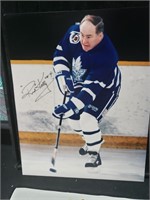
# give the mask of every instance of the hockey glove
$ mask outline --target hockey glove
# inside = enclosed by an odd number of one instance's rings
[[[58,87],[61,93],[64,95],[66,88],[68,92],[68,94],[67,96],[69,96],[73,94],[74,93],[73,80],[71,74],[70,76],[70,72],[66,71],[60,71],[62,72],[58,72],[55,77],[58,85]]]
[[[57,105],[59,106],[55,107],[53,114],[54,117],[59,118],[63,115],[63,119],[69,118],[70,117],[75,114],[78,114],[79,112],[78,108],[76,107],[72,101],[69,101],[68,103],[61,105]]]

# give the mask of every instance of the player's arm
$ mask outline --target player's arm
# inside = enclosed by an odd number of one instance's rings
[[[109,89],[115,85],[119,84],[120,74],[120,73],[117,67],[111,72],[107,71],[107,73],[99,73],[101,74],[96,73],[96,77],[91,73],[84,82],[83,88],[82,89],[78,95],[77,97],[72,97],[68,103],[59,107],[55,109],[54,114],[54,116],[59,117],[60,113],[62,114],[62,113],[64,114],[64,118],[67,118],[73,115],[74,114],[79,113],[79,111],[87,105],[93,102],[97,96],[98,95],[99,95],[104,88],[105,88]]]
[[[58,118],[63,114],[63,118],[67,118],[73,115],[74,114],[78,114],[80,110],[84,108],[87,105],[94,101],[96,97],[105,86],[106,85],[101,82],[100,82],[97,80],[93,81],[88,79],[89,80],[85,80],[84,83],[83,87],[80,92],[76,97],[72,97],[66,104],[59,106],[56,108],[55,109],[53,115]]]
[[[53,67],[57,84],[60,91],[63,95],[65,92],[65,91],[66,86],[69,93],[73,93],[74,91],[73,84],[73,80],[70,71],[70,51],[69,36],[69,29],[63,38],[59,43],[56,48],[53,57]]]

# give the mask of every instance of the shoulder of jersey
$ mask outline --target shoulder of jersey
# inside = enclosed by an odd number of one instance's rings
[[[69,40],[71,44],[78,44],[80,40],[80,39],[79,24],[81,23],[76,23],[71,27],[70,31]]]

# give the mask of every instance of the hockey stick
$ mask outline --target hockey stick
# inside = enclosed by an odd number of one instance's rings
[[[56,160],[56,156],[58,149],[60,135],[61,129],[61,127],[63,116],[62,114],[59,121],[58,130],[56,141],[55,147],[53,153],[51,160],[51,162],[53,166],[54,167],[50,168],[51,173],[52,172],[56,172],[55,164]],[[64,96],[63,100],[63,104],[65,104],[67,93],[67,92],[66,90]]]

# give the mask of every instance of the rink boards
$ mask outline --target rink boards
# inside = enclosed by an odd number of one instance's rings
[[[51,113],[55,105],[62,103],[62,98],[55,84],[52,66],[52,61],[44,60],[12,60],[11,64],[14,92],[16,111],[20,142],[22,143],[53,144],[55,141],[57,130],[58,120],[53,117]],[[150,62],[138,62],[120,61],[118,64],[122,73],[122,87],[118,101],[106,116],[101,124],[101,129],[105,140],[104,147],[121,148],[125,148],[146,149],[147,143],[147,137],[148,133],[150,96],[149,92],[150,70]],[[60,144],[68,146],[71,145],[76,146],[80,146],[83,142],[80,136],[73,132],[66,119],[63,122]]]

